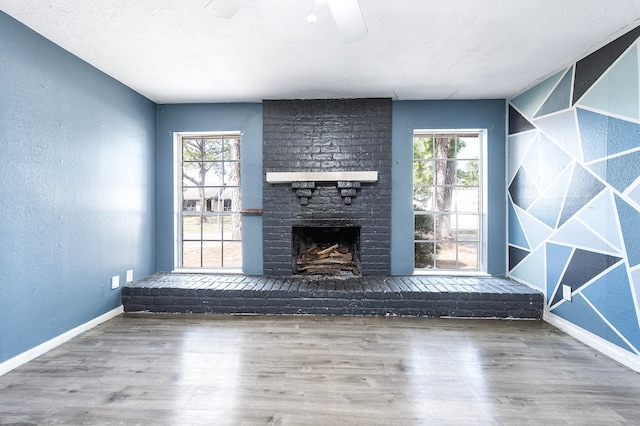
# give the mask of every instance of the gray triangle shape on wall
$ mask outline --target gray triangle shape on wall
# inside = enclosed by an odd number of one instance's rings
[[[621,230],[621,234],[623,237],[627,257],[627,261],[630,267],[634,267],[640,264],[640,234],[638,231],[638,223],[640,223],[640,211],[628,203],[616,194],[615,199]]]
[[[508,121],[508,134],[510,135],[534,129],[536,128],[535,126],[514,108],[509,104]]]
[[[535,116],[536,118],[545,115],[563,110],[569,108],[571,105],[571,86],[573,73],[572,72],[573,68],[570,68],[544,103]]]
[[[540,197],[537,198],[528,210],[528,213],[551,228],[556,229],[557,222],[563,207],[563,203],[567,189],[573,173],[574,165],[565,168],[552,184],[547,187]]]
[[[588,90],[606,71],[640,36],[640,26],[627,33],[577,62],[575,70],[575,79],[572,104],[575,104]]]
[[[560,281],[560,285],[566,285],[570,286],[572,291],[575,291],[607,269],[611,267],[621,260],[621,257],[612,256],[580,249],[576,249],[572,256],[568,266]],[[553,306],[562,299],[562,293],[558,291],[550,305]]]
[[[513,246],[509,246],[509,270],[512,270],[514,268],[524,259],[530,254],[530,251],[521,249]]]
[[[560,227],[583,207],[598,195],[606,186],[597,179],[583,167],[576,163],[566,195],[559,222],[557,227]]]
[[[534,182],[527,171],[522,167],[520,167],[514,179],[508,189],[514,204],[520,207],[524,210],[528,209],[530,205],[534,202],[539,195],[539,192]]]

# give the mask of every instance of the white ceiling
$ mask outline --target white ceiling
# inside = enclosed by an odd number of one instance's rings
[[[243,0],[240,10],[230,19],[215,18],[208,0],[0,0],[0,9],[94,66],[157,103],[228,102],[274,99],[384,97],[402,100],[504,98],[515,94],[640,24],[640,0],[358,0],[368,28],[368,35],[355,43],[343,43],[326,4],[316,5],[317,23],[309,24],[306,19],[314,0]]]

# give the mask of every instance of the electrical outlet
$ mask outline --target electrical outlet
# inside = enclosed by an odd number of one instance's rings
[[[120,277],[118,276],[113,276],[111,279],[111,289],[115,289],[119,288],[120,284]]]
[[[572,299],[572,291],[571,287],[567,285],[563,285],[563,299],[569,301],[573,300]]]
[[[131,269],[126,271],[126,278],[125,282],[128,283],[134,282],[133,281],[133,269]]]

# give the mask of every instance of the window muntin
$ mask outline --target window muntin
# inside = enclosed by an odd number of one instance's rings
[[[414,221],[414,267],[416,271],[440,270],[455,271],[478,271],[480,267],[481,205],[481,134],[474,132],[421,132],[414,132],[413,147],[413,199]]]
[[[179,268],[191,269],[206,268],[238,268],[242,266],[242,253],[241,242],[242,238],[240,208],[241,204],[240,183],[240,134],[228,134],[224,135],[184,135],[180,137],[180,161],[181,183],[180,187],[181,205],[179,228]]]

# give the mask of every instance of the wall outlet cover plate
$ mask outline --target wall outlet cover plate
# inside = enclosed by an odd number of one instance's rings
[[[573,300],[572,299],[572,291],[571,287],[567,285],[563,285],[563,299],[569,301]]]

